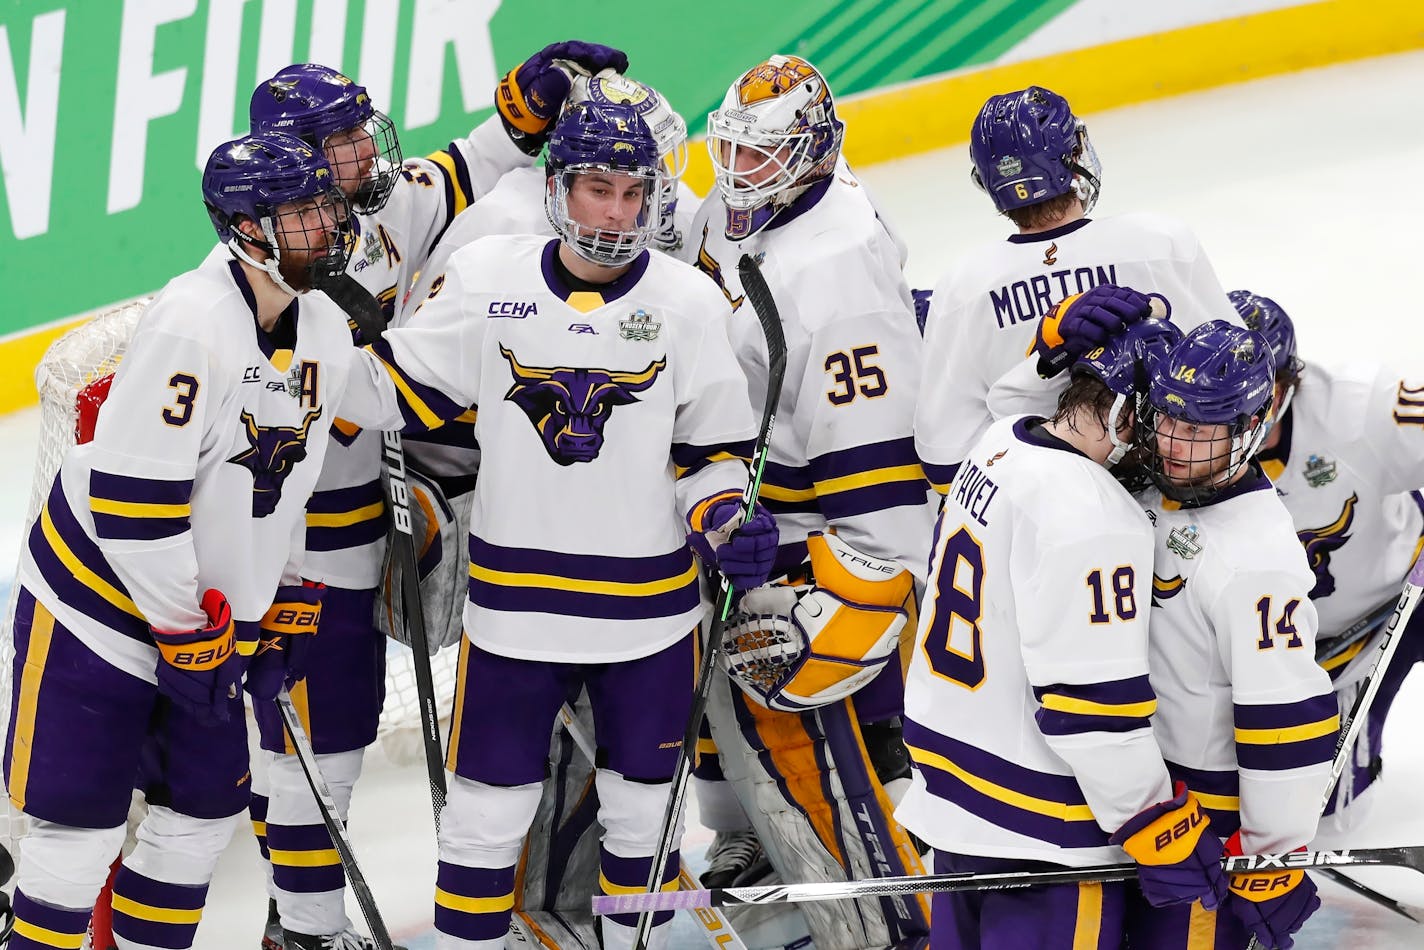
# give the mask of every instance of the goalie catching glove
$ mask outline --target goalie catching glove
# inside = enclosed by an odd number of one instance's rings
[[[284,685],[289,689],[304,678],[303,658],[319,625],[322,600],[326,589],[324,584],[304,580],[301,585],[279,587],[273,602],[260,623],[261,640],[249,669],[245,688],[256,700],[273,700]]]
[[[834,535],[814,533],[807,539],[811,585],[775,583],[747,592],[723,634],[728,676],[755,701],[771,709],[795,712],[825,706],[849,696],[874,678],[897,650],[902,631],[908,620],[906,605],[913,593],[913,577],[896,562],[865,555]]]
[[[156,670],[158,691],[195,717],[207,721],[227,721],[230,702],[256,644],[256,639],[239,631],[232,619],[229,603],[220,591],[211,588],[202,595],[200,607],[208,619],[207,627],[190,631],[168,632],[150,628],[161,658]]]

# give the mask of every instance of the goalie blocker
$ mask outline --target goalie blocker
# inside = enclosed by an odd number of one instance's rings
[[[900,753],[895,761],[908,772],[898,732],[862,724],[856,710],[856,691],[874,679],[897,653],[913,600],[913,577],[896,563],[863,554],[832,533],[811,533],[804,573],[748,592],[724,633],[728,678],[714,683],[707,717],[728,779],[781,879],[831,881],[925,873],[914,839],[892,817],[893,803],[883,784],[895,776],[895,766],[886,767],[880,744],[893,745]],[[900,894],[868,898],[853,904],[822,903],[799,908],[818,948],[850,948],[897,945],[928,934],[928,900],[920,895]],[[761,924],[771,908],[736,908],[727,915],[740,932]]]

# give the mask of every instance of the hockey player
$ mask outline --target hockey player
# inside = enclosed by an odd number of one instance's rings
[[[369,371],[342,414],[367,425],[427,429],[477,403],[476,435],[485,452],[472,510],[470,582],[448,765],[454,773],[442,822],[436,912],[437,947],[500,948],[509,924],[520,847],[539,802],[550,735],[559,707],[581,686],[588,688],[595,722],[604,891],[641,890],[646,882],[679,742],[690,709],[695,629],[702,612],[688,532],[707,535],[719,568],[741,589],[763,583],[775,557],[776,527],[761,508],[734,533],[754,425],[743,376],[727,342],[727,302],[687,265],[647,250],[658,224],[659,147],[634,106],[585,102],[566,109],[549,139],[547,203],[559,237],[488,237],[454,253],[413,321],[362,355]],[[630,946],[633,921],[605,917],[602,937],[606,948]]]
[[[1043,87],[1032,87],[988,98],[970,131],[971,178],[1016,229],[1007,239],[960,257],[935,287],[925,322],[925,360],[939,370],[926,374],[915,412],[915,444],[931,482],[943,491],[958,462],[995,417],[1024,412],[1049,413],[1058,389],[1044,388],[1025,359],[1038,322],[1058,301],[1105,283],[1153,289],[1172,305],[1175,321],[1184,331],[1209,318],[1237,319],[1196,236],[1182,223],[1156,214],[1132,213],[1091,220],[1099,189],[1101,168],[1084,124],[1064,98]],[[1019,390],[1010,389],[1002,406],[990,406],[991,387],[1010,370],[1025,377]]]
[[[1240,289],[1228,295],[1248,326],[1261,332],[1270,343],[1275,363],[1274,425],[1265,438],[1259,460],[1289,512],[1315,581],[1309,596],[1319,615],[1319,646],[1341,651],[1321,663],[1331,675],[1342,715],[1351,709],[1359,685],[1375,660],[1375,634],[1383,627],[1408,571],[1419,554],[1424,527],[1420,489],[1424,479],[1424,386],[1407,382],[1381,366],[1356,364],[1333,367],[1304,363],[1297,355],[1295,330],[1289,314],[1272,299]],[[1368,811],[1368,803],[1355,800],[1380,774],[1383,724],[1400,685],[1424,652],[1424,613],[1416,611],[1381,682],[1353,756],[1325,813],[1339,815],[1320,829],[1348,830]],[[1379,615],[1350,643],[1331,642],[1371,612]]]
[[[373,105],[365,88],[335,70],[316,64],[291,64],[257,86],[249,103],[252,129],[288,131],[324,151],[355,212],[350,220],[356,245],[347,272],[373,294],[391,320],[401,296],[450,222],[510,170],[530,165],[571,86],[571,71],[626,67],[626,56],[610,47],[571,41],[550,45],[504,76],[497,99],[500,111],[463,138],[424,158],[404,159],[391,121]],[[380,436],[337,420],[330,452],[310,504],[307,518],[308,576],[327,584],[322,631],[296,703],[343,818],[362,768],[363,749],[375,740],[384,694],[386,638],[374,627],[374,606],[385,547],[386,522],[381,481]],[[267,767],[253,770],[266,784],[253,797],[251,814],[264,857],[270,857],[269,918],[263,945],[268,950],[371,946],[352,929],[345,912],[344,879],[316,805],[272,703],[254,708]]]
[[[774,55],[734,81],[709,121],[708,146],[716,176],[714,190],[699,210],[683,251],[731,302],[733,343],[758,409],[765,392],[766,350],[738,278],[737,262],[744,253],[758,258],[780,312],[789,353],[762,493],[782,531],[773,590],[754,595],[727,642],[744,691],[715,685],[708,714],[729,786],[700,779],[696,787],[703,821],[719,833],[709,854],[712,883],[725,882],[753,863],[758,850],[745,825],[749,819],[778,872],[787,880],[897,874],[919,870],[919,856],[893,817],[884,784],[909,775],[899,733],[902,691],[897,645],[915,578],[923,580],[933,515],[911,437],[912,405],[919,386],[921,343],[898,248],[860,184],[839,160],[844,129],[823,75],[801,57]],[[803,906],[818,948],[885,945],[926,933],[926,901]],[[822,633],[817,649],[825,649],[855,619],[868,620],[832,659],[833,674],[811,687],[805,677],[758,677],[756,656],[737,654],[810,623],[790,658],[809,661],[809,640]],[[846,605],[836,624],[829,609],[813,623],[811,610],[834,602]],[[698,776],[715,780],[714,756],[703,754]]]
[[[1133,443],[1140,381],[1181,332],[1168,323],[1146,319],[1078,361],[1052,418],[1027,416],[997,421],[971,450],[952,483],[935,533],[930,585],[906,685],[905,741],[916,764],[914,783],[896,813],[909,828],[934,847],[936,872],[997,872],[1083,866],[1121,860],[1125,851],[1138,863],[1140,887],[1154,905],[1202,902],[1214,908],[1226,893],[1220,845],[1195,795],[1170,777],[1149,721],[1156,703],[1148,675],[1148,630],[1153,548],[1152,527],[1112,473]],[[1128,885],[1084,883],[1011,891],[935,895],[932,946],[996,948],[1119,947]],[[1145,313],[1149,299],[1134,292],[1099,285],[1070,305],[1084,310],[1129,295],[1136,310]]]
[[[230,252],[170,281],[143,315],[101,410],[92,441],[69,450],[27,543],[18,573],[13,708],[4,760],[11,801],[31,817],[15,901],[16,923],[9,947],[78,947],[114,855],[123,841],[131,791],[137,780],[151,807],[113,883],[114,931],[121,947],[191,947],[213,869],[250,797],[241,680],[262,701],[300,677],[299,655],[317,625],[323,588],[302,577],[304,510],[326,453],[328,426],[345,384],[352,346],[345,315],[321,294],[307,294],[317,278],[341,273],[346,264],[345,201],[322,154],[289,135],[250,135],[219,146],[206,163],[201,190],[214,226]]]
[[[1317,579],[1308,568],[1285,507],[1253,458],[1269,427],[1274,375],[1270,346],[1259,333],[1213,320],[1192,331],[1154,368],[1141,426],[1156,488],[1143,499],[1157,536],[1152,583],[1151,682],[1158,704],[1152,726],[1171,774],[1197,794],[1231,853],[1279,853],[1302,847],[1314,837],[1339,720],[1328,676],[1315,662],[1316,609],[1308,595]],[[1129,892],[1128,937],[1131,947],[1185,946],[1188,934],[1214,931],[1216,947],[1241,947],[1254,935],[1266,946],[1289,948],[1293,934],[1320,904],[1311,880],[1299,871],[1276,875],[1234,875],[1225,911],[1212,915],[1198,906],[1147,908]]]

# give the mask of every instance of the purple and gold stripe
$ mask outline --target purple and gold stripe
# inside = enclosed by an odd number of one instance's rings
[[[112,897],[113,921],[112,928],[115,936],[137,945],[171,948],[191,947],[202,914],[208,890],[207,885],[182,885],[164,882],[149,878],[123,864],[115,876]]]
[[[1212,831],[1220,837],[1227,837],[1240,827],[1239,773],[1236,769],[1222,770],[1206,770],[1191,768],[1167,760],[1166,764],[1170,776],[1174,782],[1181,781],[1193,792],[1211,819]]]
[[[632,620],[674,617],[696,609],[699,601],[697,571],[691,552],[686,546],[668,554],[645,557],[622,557],[570,554],[526,548],[512,548],[492,544],[471,535],[469,601],[487,609],[516,612],[542,612],[597,619]]]
[[[97,534],[100,538],[150,540],[175,536],[190,530],[192,480],[142,479],[94,470],[90,476],[90,505]]]
[[[1339,724],[1338,704],[1332,692],[1293,703],[1233,706],[1237,760],[1240,768],[1268,771],[1288,770],[1332,761]]]
[[[146,620],[94,541],[86,534],[74,515],[57,479],[46,503],[30,532],[28,548],[41,576],[63,603],[81,612],[102,625],[139,641],[152,643]]]
[[[926,478],[935,491],[942,495],[948,494],[952,482],[961,464],[957,463],[944,465],[926,462],[921,459],[921,465]]]
[[[463,414],[466,408],[450,399],[438,389],[423,384],[411,378],[397,365],[389,343],[384,339],[371,345],[368,349],[380,362],[391,378],[397,391],[397,403],[403,419],[403,430],[415,432],[433,429]]]
[[[1040,705],[1034,719],[1043,735],[1070,735],[1095,732],[1123,733],[1149,727],[1149,718],[1156,710],[1156,698],[1146,674],[1128,679],[1088,684],[1055,684],[1051,686],[1034,688],[1034,694]]]
[[[619,857],[602,848],[600,854],[600,887],[603,894],[610,895],[645,893],[653,856],[630,858]],[[678,890],[678,871],[680,863],[680,851],[672,850],[664,866],[660,891]],[[614,922],[629,927],[636,926],[638,914],[616,914],[610,916]],[[654,913],[652,920],[654,926],[664,925],[672,920],[673,911]]]
[[[800,513],[819,513],[819,508],[816,501],[816,493],[810,471],[807,467],[780,464],[768,460],[765,464],[759,500],[773,515]]]
[[[17,888],[13,901],[14,923],[8,946],[12,950],[29,950],[33,948],[60,948],[64,950],[78,950],[84,943],[92,908],[65,909],[34,901]]]
[[[1076,780],[1069,776],[1046,773],[1022,767],[985,751],[933,731],[907,718],[904,724],[904,742],[923,777],[931,794],[956,804],[985,821],[1015,833],[1035,838],[1063,848],[1092,848],[1108,846],[1108,835],[1097,823]]]
[[[266,827],[268,852],[275,885],[285,891],[296,893],[321,893],[339,890],[345,886],[345,879],[339,855],[324,824],[290,826],[267,822]]]
[[[469,175],[468,167],[456,144],[452,142],[447,149],[430,154],[426,157],[431,163],[438,167],[442,175],[446,201],[447,217],[441,228],[441,236],[455,216],[461,212],[475,200],[474,190]]]
[[[730,461],[738,461],[749,463],[753,453],[754,443],[750,439],[707,446],[703,446],[686,443],[674,443],[671,448],[671,457],[675,467],[676,477],[680,479],[694,474],[713,464]]]
[[[260,794],[254,792],[249,800],[248,809],[251,825],[263,860],[270,861],[267,837],[267,817],[270,800],[268,796]]]
[[[829,522],[896,507],[921,505],[925,503],[928,485],[910,437],[896,439],[827,453],[810,460],[808,466],[821,512]]]
[[[376,479],[362,485],[314,492],[308,502],[306,510],[306,546],[308,551],[332,551],[356,548],[381,540],[385,536],[386,524],[384,496],[380,480]]]
[[[515,866],[494,869],[467,867],[440,860],[438,867],[435,900],[435,926],[438,933],[464,940],[493,940],[503,938],[508,930],[515,901]]]

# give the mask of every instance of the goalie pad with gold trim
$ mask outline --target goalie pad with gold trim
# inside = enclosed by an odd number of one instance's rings
[[[407,466],[406,483],[410,498],[411,529],[415,541],[422,607],[431,656],[444,647],[459,642],[463,627],[463,608],[467,596],[469,577],[468,535],[473,491],[448,499],[437,483]],[[396,528],[392,524],[389,528],[379,593],[375,606],[375,625],[383,633],[409,646],[409,635],[401,595],[401,565],[394,560],[392,539]]]
[[[817,708],[846,698],[874,678],[896,652],[908,617],[906,606],[913,594],[913,576],[896,562],[863,554],[832,534],[813,533],[808,539],[810,584],[771,583],[745,593],[723,637],[727,674],[749,697],[769,709],[794,712]]]

